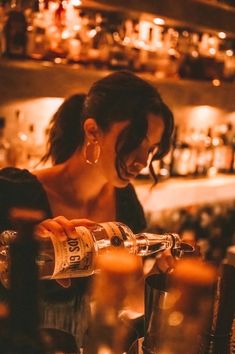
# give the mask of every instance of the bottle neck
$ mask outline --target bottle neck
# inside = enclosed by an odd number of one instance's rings
[[[180,248],[180,239],[178,235],[176,234],[168,234],[170,233],[162,234],[144,233],[140,233],[135,235],[136,237],[136,253],[139,255],[144,256],[153,254],[168,249]]]

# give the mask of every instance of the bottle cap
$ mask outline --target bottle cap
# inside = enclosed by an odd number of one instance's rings
[[[234,246],[230,246],[227,250],[227,264],[231,265],[235,267],[235,244]]]

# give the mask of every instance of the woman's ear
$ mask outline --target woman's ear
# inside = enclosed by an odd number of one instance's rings
[[[99,135],[99,130],[96,120],[92,118],[88,118],[84,121],[83,126],[84,130],[86,139],[90,142],[92,143],[96,143],[98,141]]]

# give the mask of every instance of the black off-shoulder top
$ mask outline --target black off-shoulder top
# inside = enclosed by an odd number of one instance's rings
[[[46,218],[51,218],[52,214],[46,192],[36,176],[25,169],[21,169],[10,167],[8,167],[0,170],[0,232],[12,228],[11,222],[9,218],[9,210],[13,207],[24,207],[43,210]],[[138,199],[133,186],[130,183],[128,186],[122,189],[116,187],[116,209],[117,211],[116,220],[124,223],[130,227],[133,231],[135,233],[142,231],[146,227],[146,223],[143,209]],[[74,295],[74,292],[83,292],[86,286],[87,279],[82,279],[72,280],[72,286],[68,289],[64,289],[58,285],[55,281],[45,281],[41,283],[46,284],[42,295],[49,301],[62,301],[69,298]]]

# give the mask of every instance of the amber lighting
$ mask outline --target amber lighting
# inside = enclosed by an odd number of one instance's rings
[[[212,84],[217,87],[221,85],[221,81],[218,79],[214,79],[213,81],[212,79]]]
[[[220,39],[225,39],[226,37],[226,33],[224,32],[220,32],[219,31],[218,36]]]
[[[74,7],[77,7],[82,5],[82,1],[80,0],[72,0],[71,2]]]
[[[159,25],[164,25],[165,24],[165,20],[161,18],[154,18],[153,20],[154,24]]]

